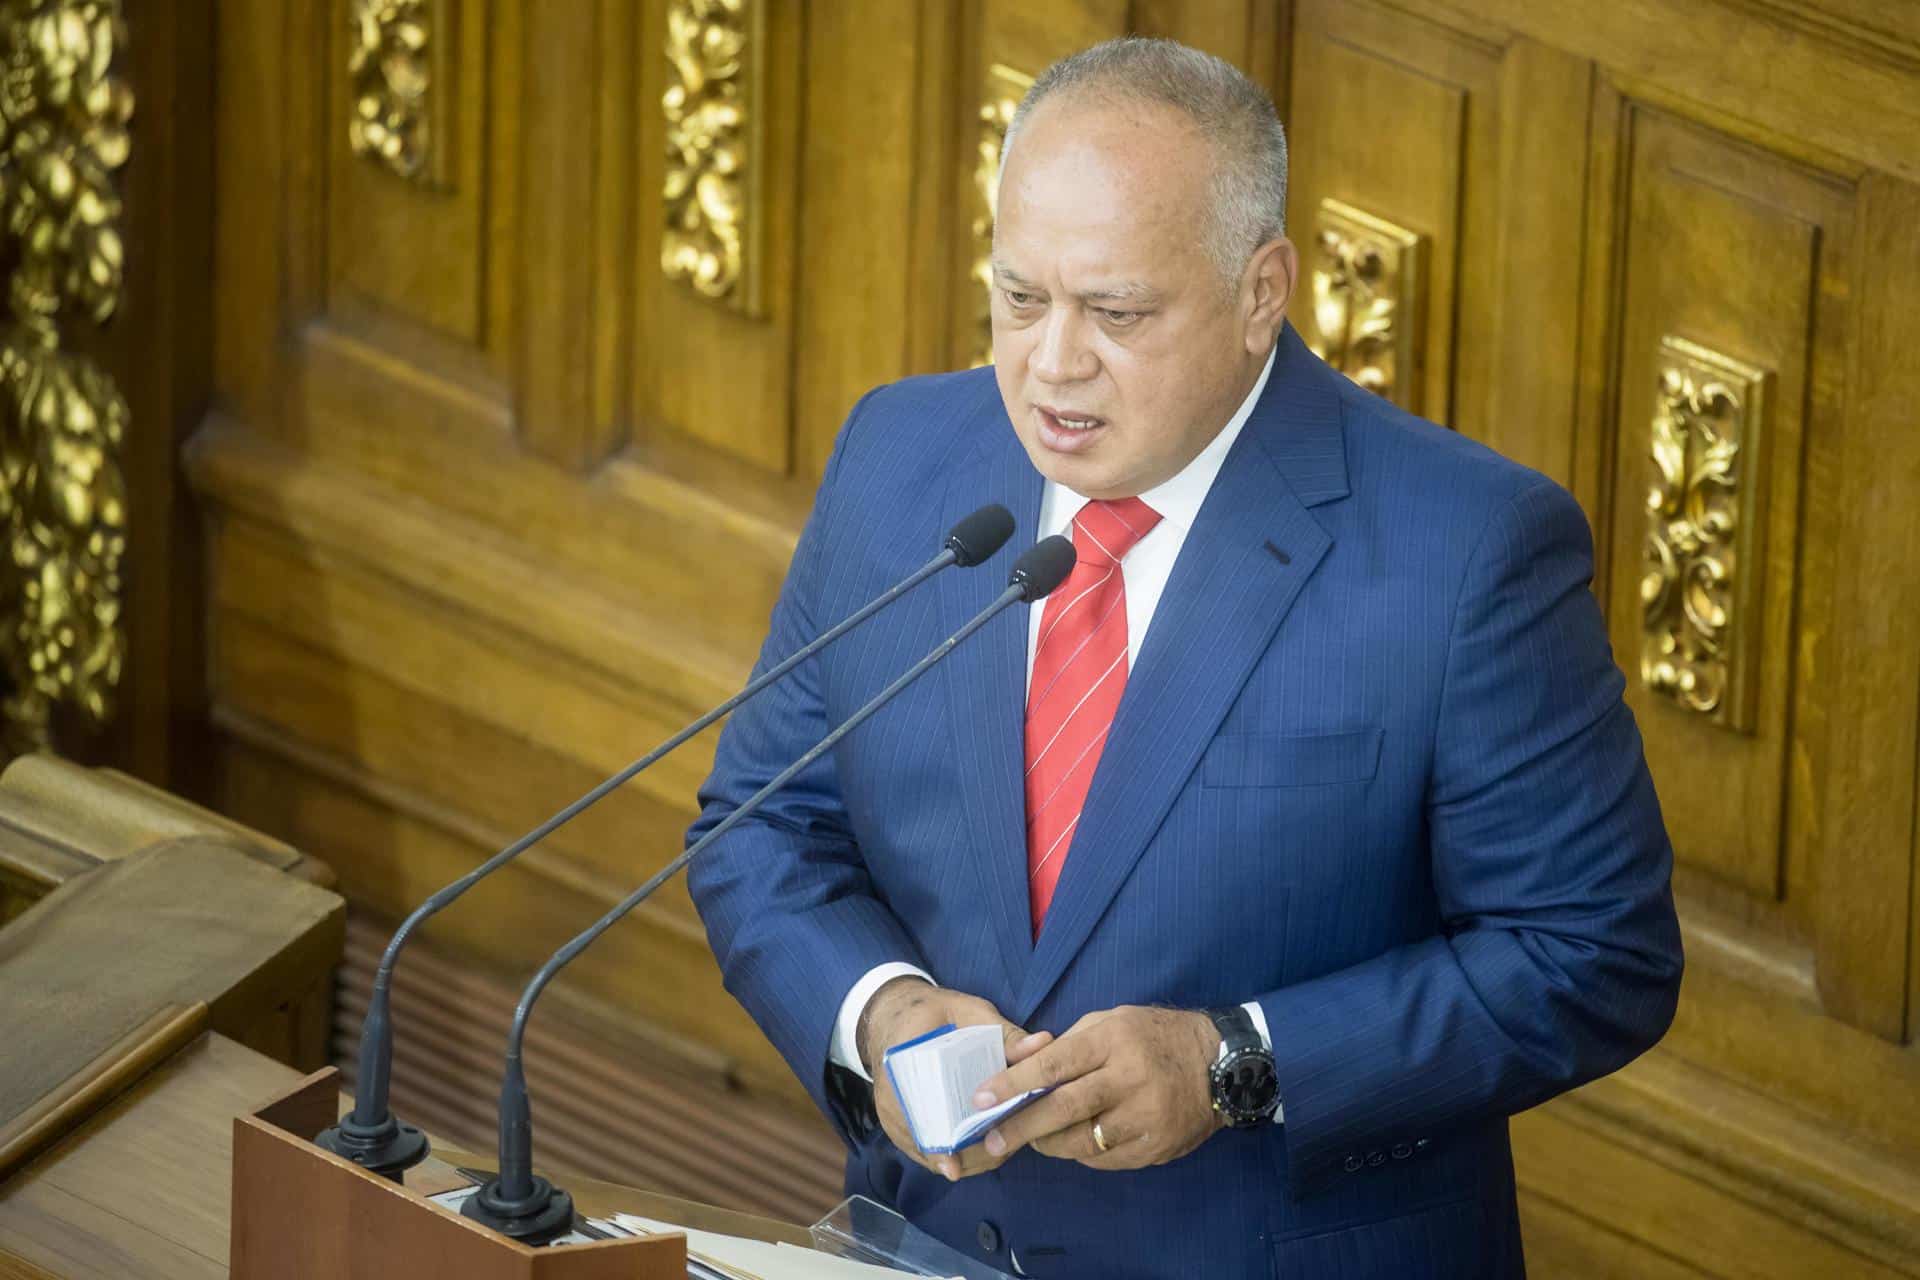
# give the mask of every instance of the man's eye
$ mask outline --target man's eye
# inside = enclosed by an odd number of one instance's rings
[[[1117,327],[1127,327],[1137,322],[1144,313],[1140,312],[1124,311],[1101,308],[1100,313],[1107,322]]]
[[[1022,291],[1007,289],[1002,289],[1003,294],[1009,304],[1015,307],[1025,307],[1033,304],[1035,300],[1034,294]]]

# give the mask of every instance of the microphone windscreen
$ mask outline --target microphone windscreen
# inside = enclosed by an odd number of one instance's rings
[[[943,545],[955,553],[955,563],[963,567],[978,565],[994,555],[1012,535],[1016,524],[1012,515],[1002,504],[988,504],[970,514],[953,526]]]
[[[1043,598],[1059,587],[1071,573],[1076,561],[1076,552],[1070,539],[1061,535],[1053,535],[1036,544],[1017,559],[1010,574],[1010,585],[1021,586],[1023,600],[1030,602]]]

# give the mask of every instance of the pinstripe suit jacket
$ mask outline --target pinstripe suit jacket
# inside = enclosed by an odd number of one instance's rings
[[[1673,1013],[1682,956],[1669,885],[1671,849],[1594,597],[1590,535],[1576,503],[1553,482],[1355,388],[1312,355],[1289,327],[1267,387],[1191,529],[1130,679],[1040,939],[1028,930],[1021,781],[1026,613],[1016,605],[693,865],[690,884],[727,982],[849,1141],[848,1189],[888,1201],[927,1230],[1007,1271],[1069,1276],[1504,1276],[1522,1272],[1506,1116],[1626,1063],[1662,1035]],[[1184,1160],[1136,1173],[1100,1173],[1024,1151],[996,1172],[950,1185],[895,1153],[828,1049],[839,1003],[860,974],[884,960],[910,960],[1031,1029],[1063,1030],[1085,1013],[1131,1002],[1202,1008],[1260,999],[1273,1035],[1286,1123],[1216,1135]],[[722,737],[696,836],[995,596],[1036,528],[1042,484],[1012,432],[989,370],[908,380],[868,394],[845,425],[772,618],[762,664],[777,660],[924,561],[956,518],[990,500],[1010,507],[1020,531],[984,568],[948,571],[737,714]]]

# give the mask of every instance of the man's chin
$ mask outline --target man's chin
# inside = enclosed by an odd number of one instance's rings
[[[1103,497],[1115,482],[1110,469],[1094,456],[1062,454],[1023,434],[1020,439],[1030,461],[1043,478],[1088,498]]]

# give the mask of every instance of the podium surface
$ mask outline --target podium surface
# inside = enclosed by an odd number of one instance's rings
[[[124,1280],[130,1276],[191,1280],[228,1276],[233,1119],[299,1083],[304,1075],[215,1033],[203,1033],[0,1186],[0,1280]],[[805,1245],[810,1238],[796,1226],[584,1178],[568,1177],[565,1181],[582,1212],[599,1216],[622,1210],[716,1232]],[[460,1186],[454,1166],[491,1166],[494,1157],[446,1148],[408,1177],[410,1187]]]

